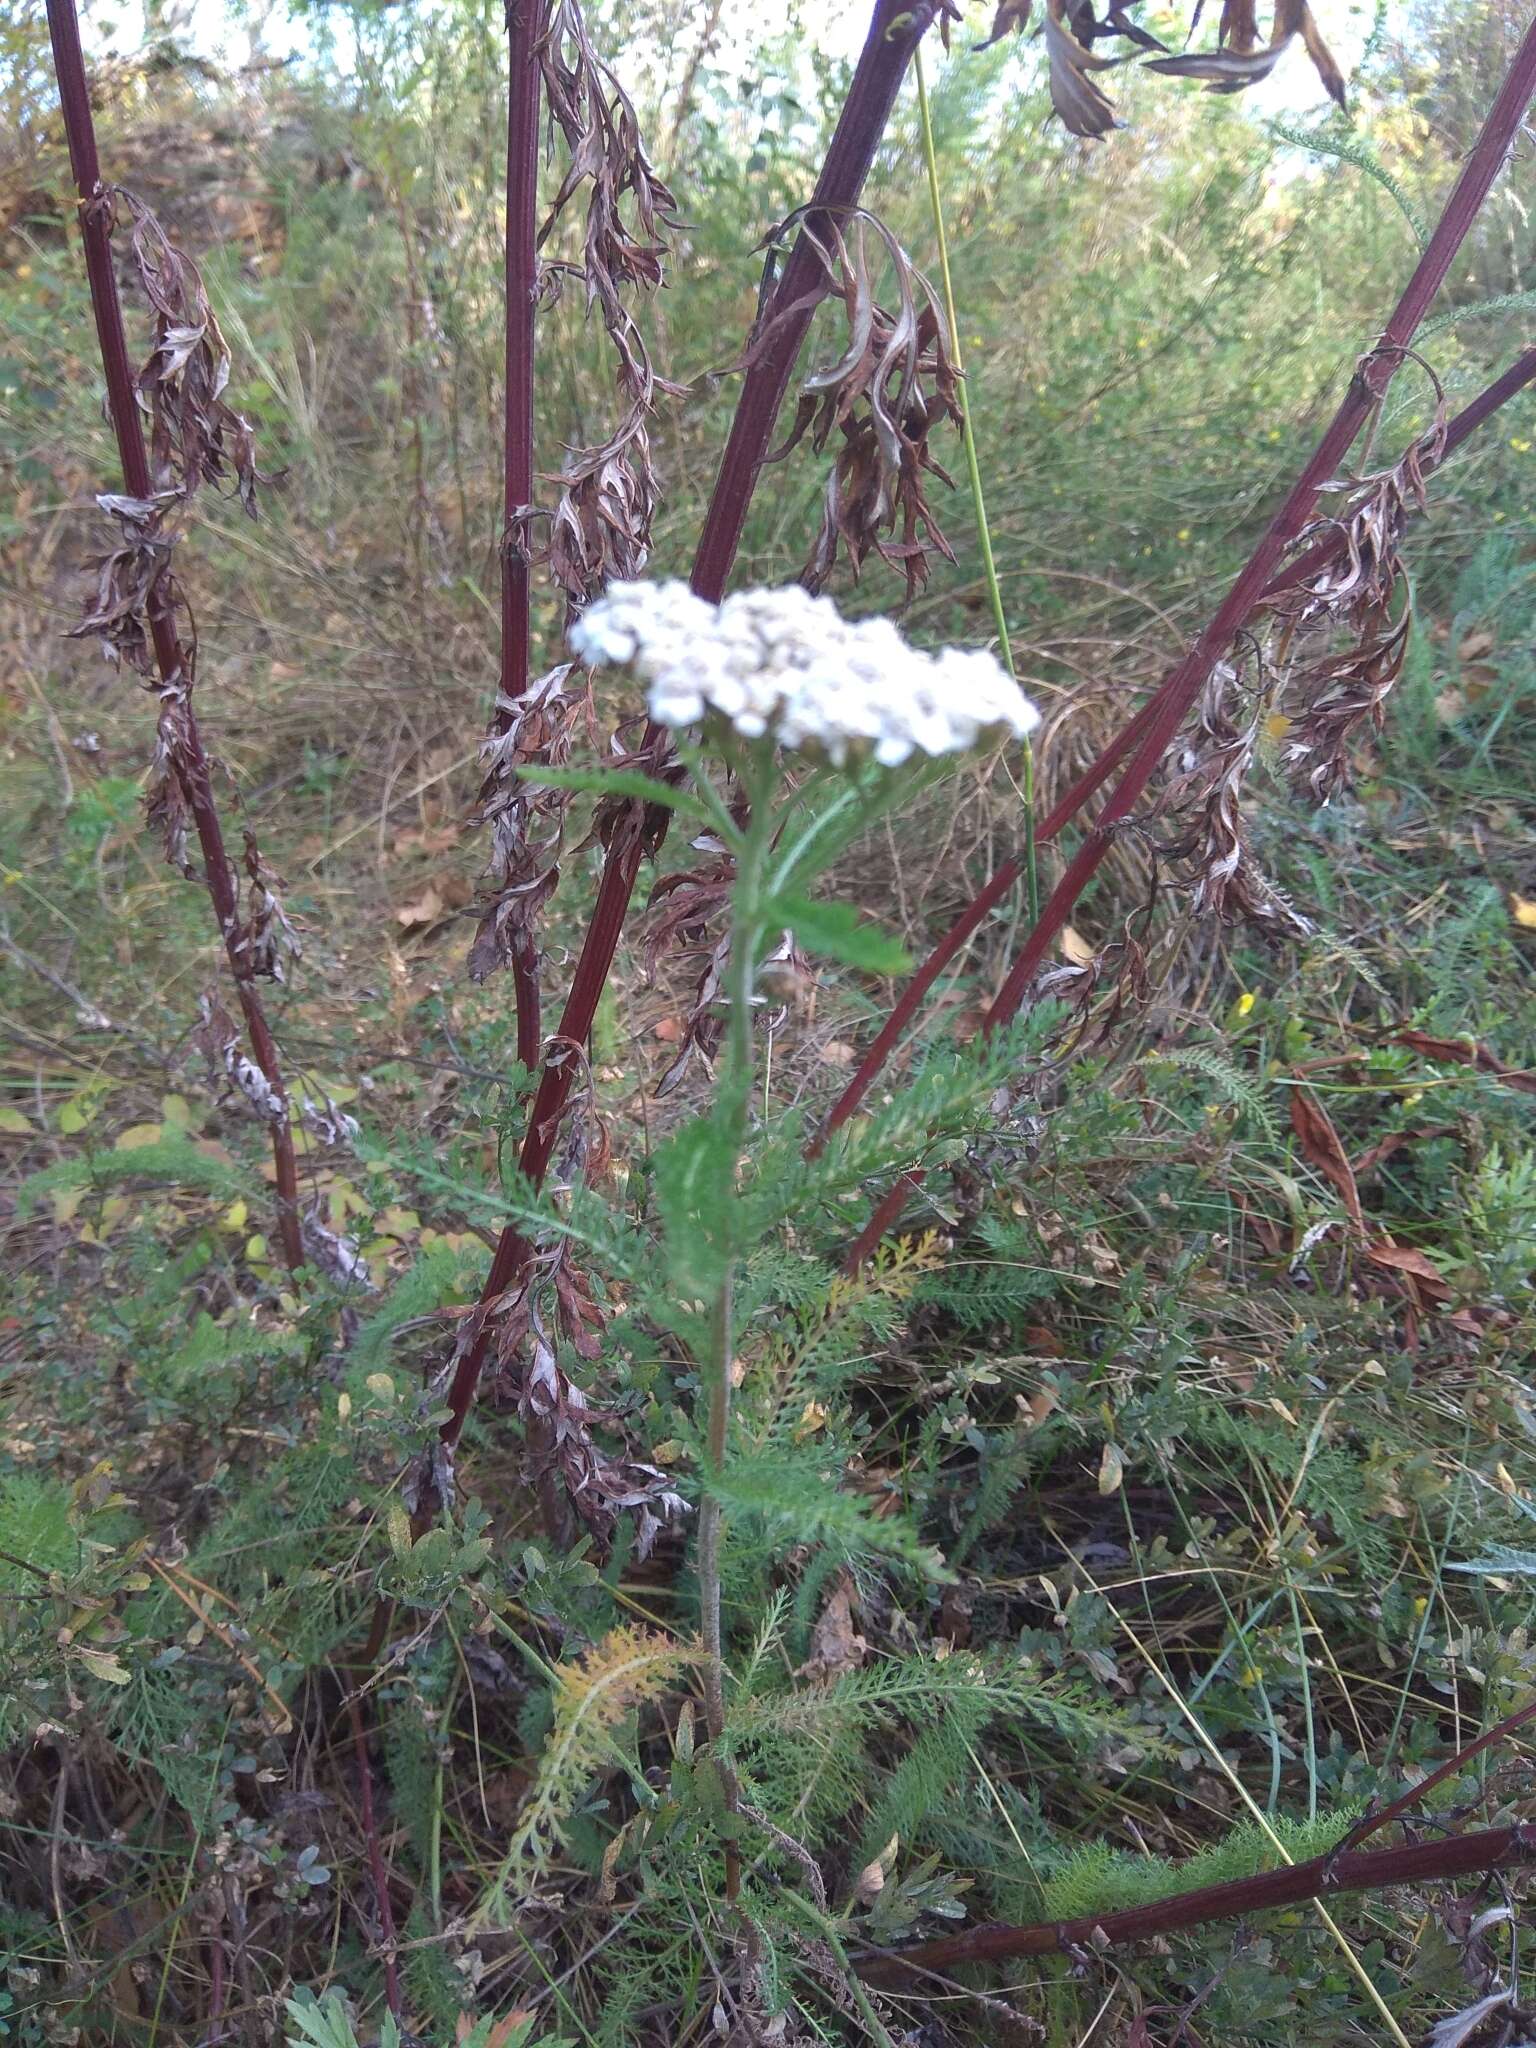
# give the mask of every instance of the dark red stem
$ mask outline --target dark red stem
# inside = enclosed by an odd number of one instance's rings
[[[1536,347],[1522,353],[1501,376],[1488,385],[1448,422],[1438,462],[1443,464],[1494,413],[1536,380]],[[1265,603],[1310,580],[1326,567],[1331,557],[1342,548],[1342,536],[1333,532],[1322,537],[1278,574],[1262,594]],[[1426,476],[1439,464],[1426,463]]]
[[[398,2020],[403,2010],[395,1946],[396,1932],[389,1890],[389,1878],[378,1830],[365,1723],[360,1699],[355,1694],[348,1703],[348,1715],[358,1776],[360,1814],[378,1922],[388,2008]]]
[[[72,0],[48,0],[47,14],[73,175],[81,202],[80,219],[89,288],[125,491],[130,497],[148,500],[153,491],[111,250],[111,208],[99,203],[103,190],[78,21]],[[281,1067],[265,1011],[241,944],[238,887],[225,847],[206,754],[190,701],[186,703],[184,760],[179,749],[174,768],[199,838],[205,876],[254,1058],[283,1113],[270,1124],[275,1171],[278,1230],[284,1258],[291,1270],[304,1264],[299,1217],[296,1163]],[[159,672],[166,686],[185,686],[187,668],[170,603],[152,603],[149,624]]]
[[[823,1148],[828,1137],[855,1112],[939,978],[985,920],[1021,878],[1025,863],[1020,851],[1006,857],[907,984],[826,1119],[813,1147],[813,1156]],[[1050,842],[1064,829],[1137,746],[1177,673],[1175,669],[1101,752],[1037,827],[1036,845]],[[1496,411],[1536,379],[1536,348],[1525,352],[1448,423],[1441,461],[1457,450]],[[1262,606],[1320,573],[1344,546],[1342,531],[1325,535],[1270,582],[1261,599]]]
[[[803,235],[798,237],[765,313],[766,344],[747,370],[698,546],[691,581],[696,593],[714,602],[723,595],[751,501],[793,369],[827,278],[814,249]],[[543,1181],[580,1061],[567,1055],[586,1044],[613,961],[646,844],[666,828],[666,815],[634,804],[612,835],[592,916],[554,1043],[555,1058],[543,1067],[519,1161],[521,1173],[536,1186]],[[919,41],[938,13],[938,0],[876,0],[872,24],[814,192],[809,217],[813,224],[817,208],[843,209],[858,202],[896,96]],[[456,1369],[440,1434],[448,1446],[456,1444],[473,1400],[489,1342],[487,1333],[464,1350]],[[531,1248],[515,1225],[502,1232],[481,1300],[489,1302],[513,1285],[524,1269]],[[655,749],[663,736],[648,725],[644,745]]]
[[[513,714],[505,708],[526,693],[530,674],[530,566],[526,525],[534,491],[534,345],[538,280],[537,231],[537,185],[541,72],[538,52],[544,24],[543,0],[508,0],[506,15],[509,44],[505,262],[504,522],[501,549],[501,666],[496,728],[504,731]],[[532,930],[518,924],[512,959],[518,1064],[531,1073],[537,1068],[542,1042],[538,945]]]
[[[867,1980],[896,1984],[916,1971],[948,1971],[958,1967],[1062,1952],[1091,1954],[1204,1925],[1340,1893],[1429,1884],[1479,1874],[1531,1860],[1536,1854],[1536,1827],[1517,1823],[1506,1828],[1437,1838],[1371,1852],[1334,1852],[1270,1872],[1187,1891],[1143,1907],[1024,1927],[997,1925],[979,1927],[899,1952],[858,1959],[854,1967]]]
[[[1313,454],[1208,625],[1152,701],[1132,758],[1102,813],[1068,865],[985,1017],[982,1030],[989,1034],[1015,1017],[1043,960],[1108,852],[1117,826],[1129,816],[1214,667],[1264,595],[1283,557],[1307,525],[1323,488],[1334,475],[1390,383],[1505,160],[1536,87],[1536,23],[1532,21],[1431,238],[1376,346],[1361,360],[1340,405]],[[869,1255],[900,1209],[895,1188],[884,1199],[847,1256],[854,1267]],[[907,1174],[896,1186],[909,1190],[921,1184],[921,1174]]]

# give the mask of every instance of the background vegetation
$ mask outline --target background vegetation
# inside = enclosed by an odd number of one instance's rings
[[[763,1827],[746,1839],[692,1712],[694,1589],[674,1546],[553,1549],[524,1483],[518,1421],[492,1398],[465,1442],[473,1498],[452,1527],[411,1542],[398,1485],[434,1407],[423,1390],[519,1193],[501,1173],[521,1122],[506,983],[466,978],[479,743],[496,671],[505,53],[499,9],[455,3],[311,13],[300,58],[210,68],[164,11],[96,67],[103,159],[202,262],[268,468],[284,473],[259,526],[210,497],[190,554],[208,736],[305,926],[305,957],[274,1009],[290,1071],[362,1124],[354,1158],[307,1150],[307,1186],[366,1263],[370,1288],[294,1290],[266,1243],[260,1137],[210,1081],[191,1029],[216,967],[203,900],[157,860],[138,815],[152,726],[142,691],[69,641],[98,490],[115,475],[44,33],[28,8],[0,9],[0,638],[0,1049],[6,1419],[0,1446],[0,2033],[24,2043],[375,2038],[385,1995],[362,1803],[378,1802],[409,2026],[431,2043],[865,2040],[1158,2044],[1385,2039],[1361,1972],[1410,2038],[1514,1989],[1437,2048],[1527,2034],[1497,1894],[1397,1893],[1284,1915],[892,1998],[853,1991],[843,1952],[955,1922],[1096,1913],[1276,1860],[1252,1810],[1305,1855],[1529,1697],[1536,1173],[1530,1143],[1536,866],[1528,721],[1536,708],[1536,401],[1528,393],[1446,470],[1408,546],[1420,622],[1384,734],[1359,745],[1354,789],[1314,812],[1267,773],[1254,827],[1266,867],[1320,930],[1282,945],[1159,907],[1150,1009],[1081,1052],[1029,1129],[990,1130],[986,1067],[925,1038],[889,1086],[952,1117],[959,1172],[915,1237],[852,1282],[832,1280],[851,1209],[795,1211],[746,1277],[745,1416],[726,1593],[736,1655],[730,1760]],[[1348,118],[1296,76],[1287,115],[1127,71],[1113,86],[1128,127],[1092,148],[1051,124],[1038,52],[965,23],[926,60],[969,388],[1015,662],[1047,714],[1037,760],[1047,803],[1157,681],[1210,611],[1400,287],[1528,18],[1515,4],[1362,17]],[[658,370],[684,388],[657,420],[657,573],[685,573],[762,278],[757,237],[804,200],[847,79],[791,26],[611,2],[592,21],[638,102],[687,226],[650,328]],[[698,1478],[695,1381],[642,1233],[667,1196],[654,1162],[701,1085],[653,1099],[676,1050],[697,963],[648,956],[637,926],[593,1034],[607,1201],[585,1221],[612,1317],[601,1365],[574,1368],[690,1498]],[[1018,788],[993,762],[845,854],[838,883],[921,953],[1018,835]],[[1422,342],[1455,405],[1532,341],[1529,151],[1496,189]],[[808,1118],[832,1099],[893,985],[826,967],[771,1038],[772,1087]],[[577,288],[540,325],[540,467],[609,416],[612,380]],[[802,447],[759,490],[736,581],[792,579],[818,522],[822,466]],[[934,494],[953,552],[904,617],[920,639],[984,644],[992,626],[965,492]],[[867,195],[921,266],[935,264],[914,101],[903,96]],[[1518,1737],[1435,1793],[1439,1822],[1531,1812]],[[1068,959],[1113,935],[1148,891],[1149,843],[1127,837],[1064,942]],[[1371,1221],[1422,1258],[1411,1285],[1361,1259],[1302,1097],[1335,1133]],[[1013,901],[982,932],[941,1007],[959,1042],[1001,978],[1024,911]],[[408,1621],[370,1691],[372,1769],[361,1779],[343,1702],[379,1594]],[[589,893],[592,851],[576,852],[545,945],[557,983]],[[1405,372],[1380,433],[1394,449],[1428,420],[1428,383]],[[875,561],[839,599],[889,610],[902,587]],[[752,1866],[742,1914],[724,1904],[719,1871],[736,1844]],[[561,608],[539,597],[538,645],[557,658]]]

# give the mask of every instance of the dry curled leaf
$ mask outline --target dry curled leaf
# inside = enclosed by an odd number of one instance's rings
[[[1204,81],[1213,92],[1239,93],[1268,77],[1298,34],[1327,93],[1343,108],[1347,99],[1344,80],[1305,0],[1276,0],[1269,44],[1260,45],[1254,0],[1225,0],[1215,49],[1201,52],[1189,51],[1150,60],[1147,67],[1168,75]]]
[[[1294,1086],[1290,1092],[1290,1113],[1292,1125],[1304,1158],[1331,1183],[1339,1194],[1352,1226],[1362,1239],[1369,1235],[1353,1170],[1337,1131],[1327,1113],[1309,1090]]]
[[[840,1575],[813,1629],[810,1655],[795,1675],[818,1681],[828,1680],[860,1666],[869,1652],[868,1642],[855,1629],[852,1617],[852,1580],[846,1572]]]
[[[1117,60],[1095,56],[1090,48],[1081,43],[1066,24],[1065,0],[1050,0],[1044,26],[1049,64],[1049,88],[1053,109],[1071,134],[1085,139],[1102,137],[1119,126],[1113,103],[1092,74],[1114,67]]]
[[[396,906],[395,919],[400,926],[407,929],[432,925],[466,905],[470,899],[470,888],[464,877],[451,871],[427,881],[417,897]]]
[[[1032,12],[1033,0],[1000,0],[991,29],[985,41],[972,46],[977,52],[990,48],[1010,33],[1021,34],[1028,25]]]
[[[811,590],[822,590],[844,552],[856,576],[872,552],[903,574],[908,601],[927,582],[933,553],[952,563],[955,557],[927,498],[928,477],[953,482],[933,454],[930,438],[936,425],[961,423],[958,380],[942,310],[932,287],[884,223],[858,208],[842,223],[794,214],[768,238],[772,249],[795,227],[820,254],[833,298],[842,304],[846,323],[843,353],[805,378],[791,430],[768,460],[782,461],[806,436],[818,454],[837,436],[824,498],[822,524],[800,580]],[[876,272],[881,263],[891,272],[896,309],[888,310],[876,296]],[[773,334],[772,326],[757,334],[745,360],[752,361]]]
[[[1468,1065],[1493,1076],[1521,1092],[1536,1093],[1536,1072],[1508,1068],[1487,1046],[1470,1039],[1449,1039],[1410,1028],[1392,1033],[1393,1041],[1438,1064],[1455,1064]],[[1536,926],[1536,905],[1531,905],[1532,923]]]

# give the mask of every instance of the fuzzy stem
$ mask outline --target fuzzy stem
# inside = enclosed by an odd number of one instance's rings
[[[914,1971],[947,1971],[970,1964],[991,1963],[1054,1953],[1092,1953],[1275,1908],[1290,1906],[1342,1892],[1360,1892],[1445,1881],[1525,1863],[1536,1857],[1536,1826],[1517,1824],[1503,1828],[1416,1842],[1384,1850],[1346,1853],[1330,1852],[1301,1863],[1176,1894],[1143,1907],[1027,1926],[984,1926],[898,1952],[859,1958],[854,1965],[866,1980],[895,1984]]]
[[[802,233],[795,243],[765,317],[771,327],[768,342],[745,373],[733,422],[700,538],[691,580],[694,592],[714,602],[723,596],[750,504],[802,342],[828,282],[820,257]],[[818,207],[841,210],[857,203],[911,56],[938,12],[939,0],[876,0],[872,24],[810,204],[812,224]],[[668,814],[630,804],[612,837],[588,928],[554,1044],[563,1053],[586,1044],[614,958],[648,835],[664,832]],[[567,1057],[542,1068],[518,1165],[534,1186],[543,1183],[578,1064]],[[483,1368],[489,1336],[484,1335],[460,1357],[448,1394],[441,1438],[450,1449],[459,1441]],[[512,1286],[525,1269],[532,1247],[515,1224],[501,1234],[481,1299],[487,1303]],[[665,736],[648,724],[643,746],[658,751]]]
[[[1017,686],[1018,678],[995,560],[964,366],[928,93],[921,49],[913,57],[926,176],[943,290],[951,356],[957,373],[963,444],[977,530],[979,552],[1002,663]],[[1027,737],[1022,744],[1023,790],[1023,830],[1022,857],[1029,919],[1034,923],[1040,912],[1036,852],[1034,749]]]
[[[1015,1017],[1038,969],[1109,850],[1116,828],[1134,809],[1183,720],[1234,637],[1262,599],[1279,564],[1311,518],[1318,498],[1386,391],[1505,160],[1536,87],[1536,21],[1532,22],[1431,237],[1379,341],[1358,364],[1346,394],[1309,460],[1207,626],[1152,703],[1132,759],[1093,828],[1075,854],[1023,946],[982,1024],[988,1035]],[[904,1193],[921,1185],[921,1172],[904,1174],[883,1200],[848,1254],[850,1266],[862,1264],[899,1211]]]
[[[111,250],[111,218],[102,183],[75,0],[48,0],[47,15],[72,170],[80,201],[80,220],[87,277],[125,492],[135,499],[151,499],[153,489]],[[260,995],[242,947],[237,879],[226,850],[207,755],[189,698],[185,705],[185,749],[176,751],[173,768],[198,835],[206,881],[253,1055],[282,1114],[269,1123],[275,1173],[278,1232],[284,1259],[291,1271],[305,1264],[299,1220],[296,1161],[280,1062]],[[152,601],[148,622],[160,676],[165,686],[185,691],[190,678],[170,603]]]
[[[746,1139],[753,1082],[754,1054],[752,1005],[762,924],[763,878],[776,827],[771,798],[778,775],[772,739],[757,742],[743,768],[748,818],[733,891],[733,924],[724,988],[728,1009],[727,1055],[713,1112],[721,1124],[732,1169]],[[697,1561],[703,1646],[706,1725],[712,1742],[722,1739],[725,1723],[721,1569],[725,1530],[722,1508],[714,1493],[705,1491],[699,1510]],[[711,1311],[710,1380],[706,1440],[707,1462],[712,1475],[722,1474],[727,1460],[734,1354],[734,1247],[728,1244],[723,1270]],[[727,1896],[734,1900],[739,1886],[739,1865],[734,1849],[727,1846]],[[722,1768],[727,1804],[735,1807],[735,1773]]]

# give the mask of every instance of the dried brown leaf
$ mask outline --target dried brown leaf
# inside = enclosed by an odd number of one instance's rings
[[[1363,1239],[1369,1236],[1353,1170],[1337,1131],[1327,1113],[1311,1092],[1301,1087],[1293,1087],[1290,1096],[1291,1122],[1303,1155],[1334,1187],[1341,1197],[1346,1213],[1357,1235]]]
[[[990,48],[1009,34],[1021,34],[1028,25],[1032,12],[1033,0],[1000,0],[991,29],[985,41],[972,46],[977,52]]]
[[[1071,134],[1084,138],[1099,138],[1118,127],[1114,104],[1091,74],[1112,67],[1116,60],[1096,57],[1066,26],[1064,0],[1051,0],[1044,26],[1049,63],[1049,88],[1053,109]]]
[[[845,340],[841,356],[814,369],[804,382],[791,430],[768,460],[783,460],[805,437],[818,454],[839,436],[824,495],[822,524],[801,579],[813,591],[823,588],[843,552],[856,575],[871,552],[901,570],[908,600],[927,582],[932,554],[955,560],[927,497],[929,476],[952,482],[931,451],[931,431],[941,423],[960,425],[959,387],[942,310],[932,287],[884,223],[860,208],[844,223],[808,223],[802,213],[789,217],[769,239],[774,246],[796,227],[819,252],[832,290],[845,314]],[[887,268],[894,284],[894,310],[877,297],[874,264]],[[758,335],[744,360],[750,363],[768,342],[772,329]]]
[[[795,1675],[822,1682],[861,1666],[869,1650],[869,1643],[855,1628],[852,1616],[852,1579],[846,1572],[839,1577],[813,1629],[809,1656]]]

